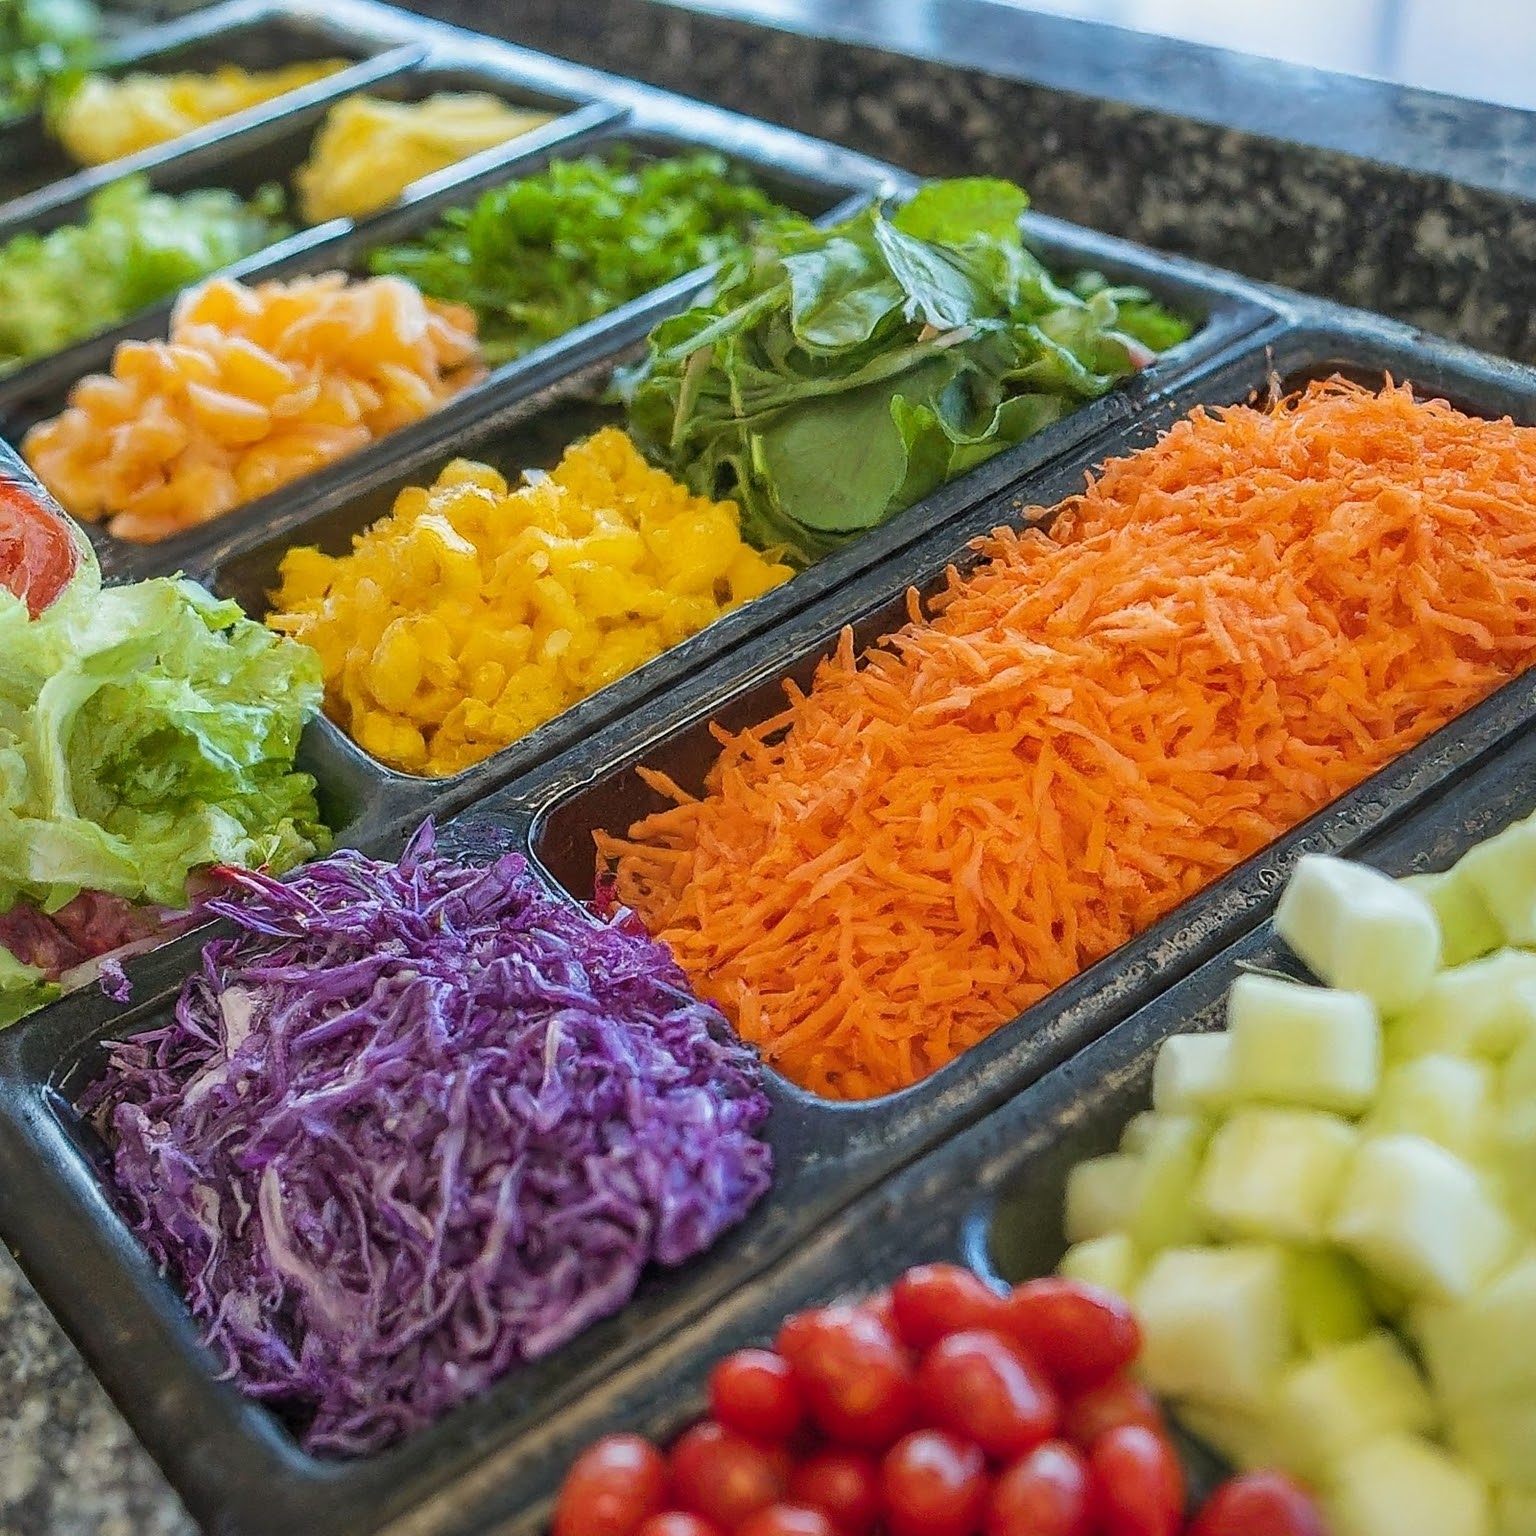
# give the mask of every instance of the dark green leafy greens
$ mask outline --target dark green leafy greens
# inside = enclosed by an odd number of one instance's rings
[[[0,120],[26,113],[41,105],[51,83],[84,68],[94,54],[98,22],[97,10],[86,0],[0,0]]]
[[[492,364],[511,360],[675,279],[741,250],[760,225],[801,224],[716,153],[702,153],[632,164],[624,156],[555,161],[543,171],[487,193],[472,207],[453,210],[419,241],[374,252],[372,271],[404,277],[435,298],[468,305],[477,313],[484,354]]]
[[[152,191],[147,178],[135,175],[104,188],[90,199],[86,220],[41,235],[25,231],[0,247],[0,374],[92,335],[282,237],[280,189],[261,192],[249,204],[226,190],[198,190],[175,196]]]
[[[708,302],[657,327],[646,360],[620,379],[634,439],[649,456],[700,494],[739,502],[746,538],[805,564],[1105,392],[1191,333],[1190,325],[1162,309],[1142,289],[1112,286],[1095,273],[1061,285],[1024,245],[1019,225],[1028,197],[1011,183],[977,178],[929,184],[897,212],[872,207],[834,229],[781,228],[725,265]]]

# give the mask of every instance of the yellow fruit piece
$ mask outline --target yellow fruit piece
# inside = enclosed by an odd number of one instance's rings
[[[79,165],[95,166],[145,150],[325,78],[347,67],[346,60],[333,59],[303,63],[253,73],[231,65],[207,74],[185,73],[166,76],[135,72],[116,78],[90,74],[76,87],[58,115],[55,130],[66,151]]]
[[[355,538],[350,553],[332,557],[314,549],[291,550],[283,561],[269,624],[314,646],[325,668],[328,712],[366,750],[402,771],[439,776],[457,773],[521,738],[578,701],[626,675],[731,608],[773,588],[792,574],[742,543],[736,507],[704,501],[647,464],[623,432],[609,428],[568,449],[557,467],[510,489],[499,471],[464,460],[452,461],[432,486],[402,489],[389,515]]]
[[[363,94],[346,98],[330,110],[312,145],[310,157],[294,176],[303,216],[311,224],[335,218],[360,219],[388,207],[414,182],[480,152],[514,139],[551,120],[550,114],[513,108],[491,95],[480,93],[437,93],[418,103],[398,103]]]

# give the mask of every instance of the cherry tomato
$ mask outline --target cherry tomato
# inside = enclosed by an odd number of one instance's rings
[[[0,585],[24,600],[33,619],[58,597],[78,569],[81,554],[64,517],[38,498],[34,492],[6,476],[5,466],[0,462]]]
[[[1054,1435],[1059,1419],[1059,1404],[1050,1383],[1009,1341],[993,1333],[978,1330],[953,1334],[935,1344],[925,1355],[916,1376],[921,1406],[932,1421],[974,1441],[988,1456],[1011,1461]]]
[[[759,1446],[732,1430],[708,1420],[686,1431],[671,1449],[670,1466],[675,1505],[705,1518],[732,1532],[747,1516],[777,1501],[784,1492],[784,1477],[774,1459]]]
[[[1067,1393],[1102,1384],[1130,1364],[1141,1350],[1141,1332],[1133,1312],[1124,1300],[1101,1288],[1056,1276],[1020,1284],[1007,1300],[1006,1329]]]
[[[564,1480],[557,1502],[552,1528],[554,1536],[633,1536],[641,1524],[664,1507],[667,1494],[667,1472],[664,1458],[649,1442],[635,1434],[616,1434],[599,1439],[578,1458]]]
[[[790,1440],[803,1421],[803,1408],[790,1363],[775,1352],[759,1349],[743,1349],[727,1356],[716,1365],[709,1378],[709,1399],[712,1416],[719,1422],[747,1436],[774,1444]]]
[[[911,1268],[894,1284],[891,1294],[896,1326],[902,1339],[914,1349],[924,1350],[948,1334],[979,1329],[1002,1332],[1006,1300],[970,1270],[948,1263],[935,1263]]]
[[[1125,1424],[1099,1435],[1089,1453],[1092,1509],[1100,1536],[1176,1536],[1183,1528],[1185,1496],[1183,1472],[1176,1454],[1165,1438],[1141,1425]]]
[[[983,1453],[978,1446],[946,1431],[926,1429],[907,1434],[885,1455],[881,1470],[881,1489],[886,1526],[891,1536],[971,1536],[978,1530],[985,1510],[989,1489]]]
[[[1091,1536],[1092,1522],[1088,1465],[1076,1448],[1057,1439],[1042,1444],[1004,1470],[993,1485],[984,1525],[986,1536]]]
[[[781,1503],[772,1506],[752,1516],[737,1529],[733,1536],[840,1536],[823,1512],[802,1506]]]
[[[913,1423],[916,1398],[910,1361],[901,1345],[874,1315],[857,1307],[837,1306],[799,1316],[781,1330],[777,1346],[792,1366],[809,1417],[828,1437],[842,1444],[881,1450],[894,1443]]]
[[[788,1489],[790,1497],[797,1502],[826,1513],[840,1536],[867,1536],[874,1530],[880,1509],[880,1477],[878,1463],[868,1453],[852,1450],[823,1450],[804,1460],[790,1475]]]
[[[1123,1424],[1139,1424],[1159,1434],[1164,1432],[1164,1420],[1155,1399],[1141,1383],[1127,1376],[1119,1376],[1070,1399],[1063,1414],[1062,1429],[1065,1437],[1086,1451],[1100,1435]]]
[[[1316,1504],[1302,1488],[1285,1475],[1270,1470],[1239,1475],[1216,1489],[1189,1528],[1189,1536],[1326,1536],[1326,1527]]]
[[[860,1309],[867,1312],[878,1320],[893,1337],[901,1341],[901,1335],[896,1322],[891,1289],[886,1288],[875,1292],[858,1303]]]
[[[636,1530],[635,1536],[726,1536],[719,1527],[695,1514],[672,1511],[652,1516]]]

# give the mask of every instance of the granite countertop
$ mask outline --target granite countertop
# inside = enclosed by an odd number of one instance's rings
[[[732,14],[665,0],[418,0],[413,9],[786,124],[930,174],[996,173],[1024,183],[1042,210],[1247,273],[1380,310],[1507,356],[1536,361],[1536,210],[1536,116],[1015,10],[980,0],[728,0]],[[187,1536],[195,1527],[8,1255],[0,1252],[0,1536]],[[771,15],[771,28],[742,17],[743,9]]]

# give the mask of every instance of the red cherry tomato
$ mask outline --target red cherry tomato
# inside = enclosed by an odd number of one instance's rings
[[[599,1439],[578,1458],[563,1481],[552,1524],[553,1536],[632,1536],[646,1519],[663,1508],[667,1497],[667,1471],[664,1459],[652,1444],[635,1434],[616,1434]]]
[[[33,619],[59,596],[79,567],[80,551],[63,516],[44,503],[31,489],[8,478],[5,466],[0,462],[0,585],[25,601]]]
[[[915,1350],[924,1350],[942,1338],[957,1332],[981,1329],[1002,1332],[1006,1299],[968,1269],[948,1263],[935,1263],[911,1268],[894,1284],[891,1294],[896,1326],[902,1339]]]
[[[1105,1382],[1129,1365],[1141,1350],[1141,1332],[1133,1312],[1124,1300],[1101,1288],[1054,1276],[1019,1285],[1007,1300],[1006,1329],[1066,1392],[1079,1391]]]
[[[779,1444],[790,1439],[803,1422],[803,1408],[790,1363],[777,1353],[760,1349],[742,1349],[725,1357],[716,1365],[709,1378],[709,1399],[711,1412],[716,1421],[756,1440]]]
[[[1175,1536],[1183,1529],[1185,1494],[1182,1466],[1167,1439],[1141,1425],[1127,1424],[1110,1430],[1098,1437],[1089,1453],[1092,1508],[1099,1536]]]
[[[1164,1432],[1164,1420],[1155,1399],[1141,1383],[1127,1376],[1118,1376],[1105,1383],[1069,1399],[1063,1415],[1062,1428],[1064,1436],[1086,1451],[1101,1434],[1125,1424],[1138,1424],[1160,1434]]]
[[[916,1376],[920,1405],[932,1421],[973,1441],[990,1457],[1011,1461],[1054,1435],[1059,1419],[1059,1403],[1049,1381],[1006,1338],[980,1330],[953,1334],[939,1341],[925,1354]]]
[[[737,1529],[733,1536],[840,1536],[836,1529],[821,1511],[797,1505],[776,1504],[752,1516]]]
[[[946,1431],[927,1429],[908,1434],[887,1452],[881,1467],[881,1494],[889,1536],[971,1536],[980,1528],[989,1490],[983,1454],[978,1446]]]
[[[674,1511],[651,1516],[635,1531],[635,1536],[726,1536],[719,1527],[697,1515]]]
[[[993,1484],[984,1527],[986,1536],[1090,1536],[1092,1525],[1089,1472],[1086,1462],[1076,1448],[1060,1440],[1045,1442],[1005,1469]]]
[[[881,1289],[860,1301],[857,1305],[879,1321],[894,1338],[901,1340],[901,1335],[896,1322],[891,1289]]]
[[[825,1512],[840,1536],[869,1536],[874,1529],[880,1512],[880,1476],[878,1463],[868,1453],[852,1450],[823,1450],[812,1455],[795,1468],[789,1479],[788,1492],[795,1502]]]
[[[1189,1528],[1189,1536],[1326,1536],[1326,1527],[1316,1504],[1300,1486],[1279,1472],[1261,1471],[1237,1476],[1215,1490]]]
[[[789,1361],[810,1419],[829,1437],[842,1444],[882,1451],[902,1435],[913,1423],[916,1398],[911,1366],[904,1349],[875,1315],[854,1306],[835,1306],[795,1318],[780,1331],[778,1349]]]
[[[746,1517],[778,1500],[784,1492],[784,1477],[774,1458],[754,1443],[730,1429],[708,1420],[686,1431],[671,1449],[670,1466],[674,1505],[701,1516],[732,1532]]]

